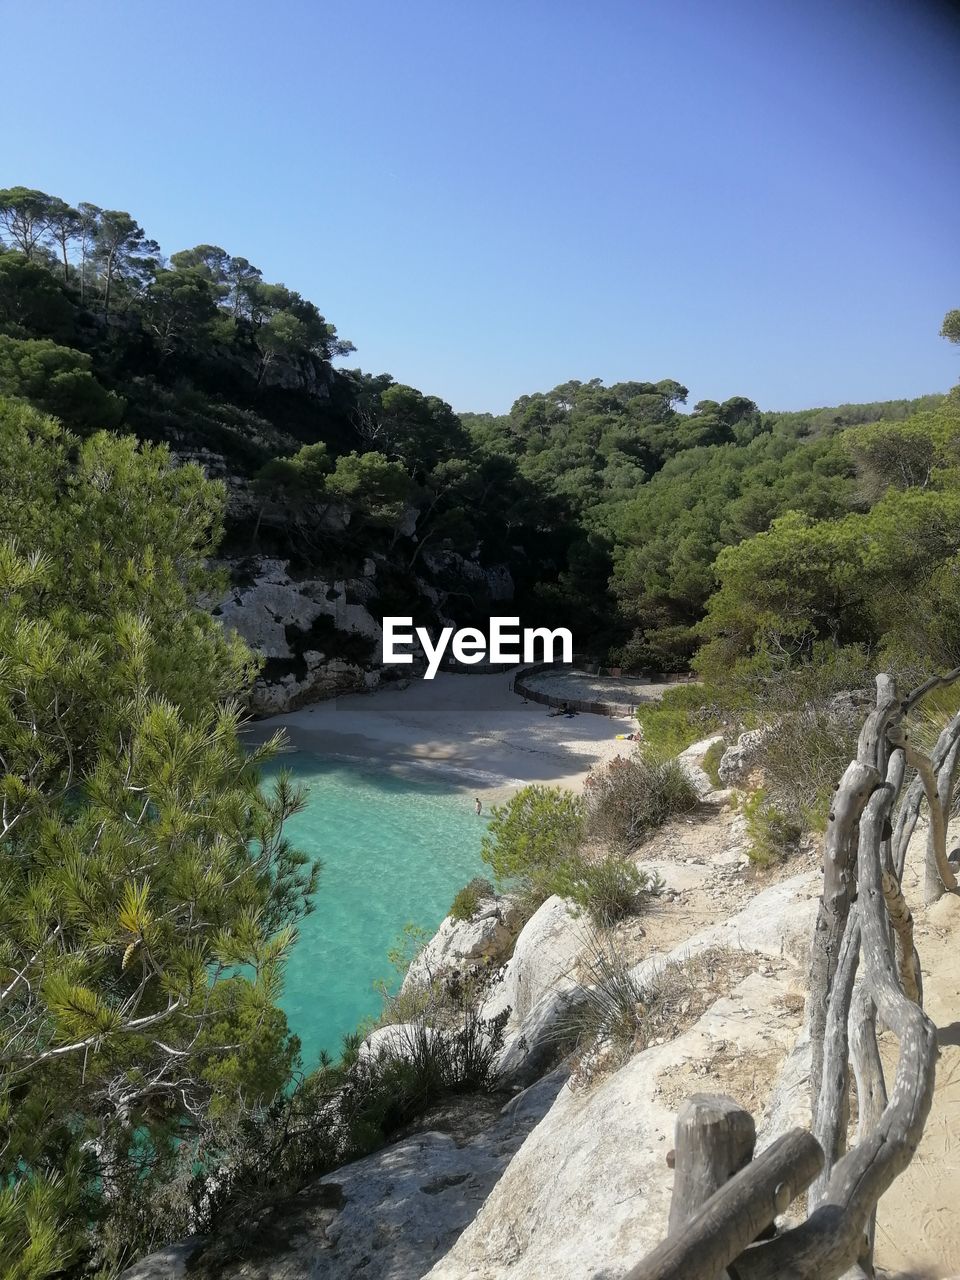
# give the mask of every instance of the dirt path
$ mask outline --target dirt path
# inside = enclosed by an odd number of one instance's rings
[[[899,1280],[955,1280],[960,1272],[960,1032],[960,898],[950,894],[928,910],[915,912],[917,948],[922,962],[925,1009],[939,1029],[940,1056],[934,1101],[918,1151],[907,1170],[898,1178],[879,1205],[876,1260]],[[880,1040],[889,1083],[898,1061],[896,1040],[888,1032]]]
[[[939,1029],[940,1054],[934,1102],[917,1155],[880,1203],[878,1214],[876,1262],[888,1280],[960,1280],[960,896],[948,895],[928,910],[918,907],[921,897],[918,874],[922,867],[926,829],[919,829],[911,845],[903,886],[915,915],[915,937],[922,964],[925,1008]],[[812,849],[769,871],[758,871],[746,860],[747,834],[741,812],[727,806],[666,824],[637,855],[638,864],[663,875],[667,892],[650,904],[638,921],[624,921],[616,930],[619,949],[632,960],[672,947],[700,929],[740,911],[757,893],[780,878],[820,867],[818,851]],[[889,1087],[897,1064],[897,1040],[888,1032],[879,1037]],[[728,1080],[716,1079],[710,1085],[736,1094],[736,1074],[749,1066],[740,1058],[728,1065]],[[781,1066],[777,1060],[765,1065],[765,1088]],[[960,845],[960,823],[951,824],[949,847]],[[677,1097],[703,1084],[683,1079]],[[764,1102],[764,1089],[756,1089],[750,1105]]]

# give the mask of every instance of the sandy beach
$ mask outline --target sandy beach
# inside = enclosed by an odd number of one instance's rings
[[[259,742],[280,728],[285,730],[292,749],[382,763],[385,768],[400,770],[425,768],[448,775],[451,785],[475,792],[487,801],[502,799],[526,783],[539,782],[579,789],[589,767],[630,747],[614,735],[633,731],[635,720],[580,713],[572,718],[550,716],[544,705],[528,703],[511,691],[513,671],[487,675],[460,675],[440,672],[433,681],[413,680],[408,688],[347,695],[253,724],[248,732]]]

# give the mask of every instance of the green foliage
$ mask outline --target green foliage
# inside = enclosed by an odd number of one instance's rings
[[[254,670],[251,656],[197,605],[214,580],[206,566],[219,526],[224,493],[195,467],[171,468],[166,450],[99,433],[81,442],[25,406],[0,401],[0,450],[7,479],[0,497],[0,747],[4,763],[0,849],[0,1180],[13,1239],[29,1239],[37,1277],[63,1266],[49,1242],[73,1255],[92,1222],[100,1249],[108,1247],[113,1196],[91,1198],[91,1188],[125,1181],[142,1208],[193,1167],[211,1162],[240,1115],[261,1109],[287,1085],[299,1049],[277,1007],[283,963],[314,890],[316,871],[283,837],[284,822],[302,805],[302,795],[282,773],[268,796],[258,786],[258,767],[276,743],[250,755],[242,746],[237,704]],[[53,1196],[46,1190],[60,1174],[69,1181]]]
[[[544,898],[557,890],[551,888],[565,861],[577,852],[584,833],[585,813],[582,799],[567,790],[539,785],[524,786],[507,804],[495,806],[482,842],[481,857],[491,868],[498,886],[515,882],[540,890]]]
[[[941,336],[954,343],[960,343],[960,309],[953,309],[946,314],[940,332]]]
[[[960,498],[957,493],[954,442],[960,435],[960,411],[945,403],[937,412],[914,419],[902,429],[855,436],[854,447],[876,474],[893,482],[869,511],[821,521],[793,512],[774,521],[769,530],[721,552],[715,564],[720,586],[709,603],[701,631],[707,642],[695,663],[704,676],[720,679],[738,662],[764,651],[796,660],[808,654],[819,640],[880,647],[893,641],[905,625],[927,631],[948,650],[956,649],[949,636],[938,631],[931,613],[931,579],[938,579],[949,596],[951,578],[942,576],[960,549]]]
[[[73,1155],[66,1170],[0,1183],[0,1272],[5,1280],[41,1280],[67,1270],[83,1256],[86,1243],[83,1214],[91,1211],[90,1195],[83,1184],[84,1169],[77,1155]]]
[[[67,293],[46,269],[27,260],[21,253],[0,253],[0,330],[14,337],[26,338],[33,337],[49,338],[62,343],[69,343],[74,336],[75,331],[73,310]]]
[[[117,426],[123,416],[124,404],[117,396],[105,390],[93,375],[91,357],[49,340],[20,339],[0,334],[0,395],[25,399],[45,412],[57,415],[68,425],[84,431]]]
[[[799,827],[816,830],[824,828],[832,794],[848,761],[855,755],[857,739],[862,721],[873,702],[873,681],[877,662],[864,648],[821,643],[798,665],[765,653],[752,662],[741,662],[730,674],[726,687],[750,710],[756,723],[769,727],[762,748],[762,767],[768,798]]]
[[[376,451],[363,454],[352,452],[338,459],[335,469],[326,482],[326,491],[332,498],[343,501],[352,507],[366,524],[392,526],[400,519],[405,505],[413,495],[413,486],[404,468],[398,463],[389,461]]]
[[[704,755],[701,763],[704,771],[715,788],[722,788],[723,782],[718,771],[720,762],[726,750],[726,743],[720,738],[711,743]]]
[[[475,877],[455,895],[449,914],[457,921],[469,921],[475,916],[482,903],[493,898],[495,892],[494,887],[489,881],[481,877]]]
[[[706,684],[678,684],[664,689],[660,700],[642,703],[637,708],[636,714],[643,736],[643,741],[655,756],[663,758],[678,754],[693,743],[718,730],[722,725],[723,705],[718,698],[716,689]]]
[[[20,186],[0,190],[0,225],[8,236],[13,246],[22,253],[27,260],[39,255],[44,239],[48,233],[55,204],[60,203],[41,191]]]
[[[690,778],[676,759],[658,757],[648,750],[638,750],[628,757],[618,756],[600,768],[592,770],[585,783],[587,802],[587,828],[590,836],[612,849],[626,853],[636,849],[646,836],[672,816],[692,812],[699,804],[698,793]]]
[[[750,843],[747,850],[748,857],[755,866],[766,869],[786,858],[799,839],[802,833],[800,826],[777,808],[764,789],[757,789],[744,800],[743,809]]]
[[[630,860],[615,854],[609,854],[598,860],[575,859],[564,864],[564,878],[559,881],[557,891],[588,913],[597,928],[607,926],[626,916],[638,913],[649,899],[660,894],[664,884],[658,874],[645,871]]]
[[[430,934],[414,922],[406,922],[390,951],[387,958],[395,972],[402,978],[410,967],[416,957],[423,949],[430,939]]]

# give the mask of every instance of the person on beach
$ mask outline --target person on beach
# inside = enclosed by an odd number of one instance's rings
[[[480,816],[482,811],[482,804],[480,798],[476,796],[475,801],[475,811],[477,816]]]

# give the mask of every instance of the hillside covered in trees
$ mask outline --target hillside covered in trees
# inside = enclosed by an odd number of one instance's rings
[[[911,472],[887,475],[877,449],[853,428],[940,412],[941,397],[785,413],[763,412],[745,396],[687,406],[688,390],[675,380],[570,383],[520,398],[506,415],[455,413],[444,401],[382,375],[333,365],[355,351],[314,304],[284,284],[266,282],[255,264],[209,243],[165,255],[132,215],[17,187],[0,191],[0,394],[25,400],[82,436],[100,427],[161,443],[227,481],[230,495],[220,553],[234,557],[284,556],[296,567],[349,578],[371,554],[381,558],[373,615],[417,608],[429,623],[430,600],[422,592],[426,552],[450,552],[482,566],[507,566],[524,621],[571,626],[581,651],[632,669],[683,670],[703,639],[699,627],[717,583],[717,556],[792,512],[813,523],[870,511],[888,482],[904,486]],[[458,592],[458,622],[480,621],[492,603],[480,593]],[[928,416],[907,435],[950,433]],[[931,459],[942,470],[945,443],[930,441]],[[957,337],[949,316],[944,336]]]
[[[302,798],[285,776],[268,792],[238,732],[259,659],[211,618],[210,604],[225,587],[215,558],[240,566],[280,557],[295,574],[345,578],[377,569],[366,606],[374,615],[431,605],[437,552],[482,570],[507,569],[524,622],[571,626],[582,651],[631,669],[698,673],[642,717],[649,752],[664,755],[717,727],[728,733],[777,724],[749,821],[776,856],[788,832],[819,825],[860,716],[859,695],[879,665],[913,683],[960,663],[960,399],[957,395],[784,413],[765,412],[744,396],[692,405],[678,381],[576,382],[521,397],[506,415],[464,413],[391,377],[335,366],[354,351],[313,302],[213,244],[164,254],[131,215],[13,187],[0,192],[0,433],[5,481],[0,491],[0,800],[0,1271],[26,1279],[114,1272],[144,1250],[212,1219],[226,1203],[241,1217],[254,1196],[371,1149],[416,1115],[428,1094],[402,1070],[356,1077],[356,1051],[306,1077],[277,999],[284,961],[315,890],[316,872],[283,835]],[[495,608],[490,596],[462,588],[445,603],[464,624]],[[323,1128],[334,1096],[352,1108],[339,1129]],[[949,313],[942,335],[960,342],[960,312]],[[226,1164],[235,1172],[211,1190],[205,1174]]]

